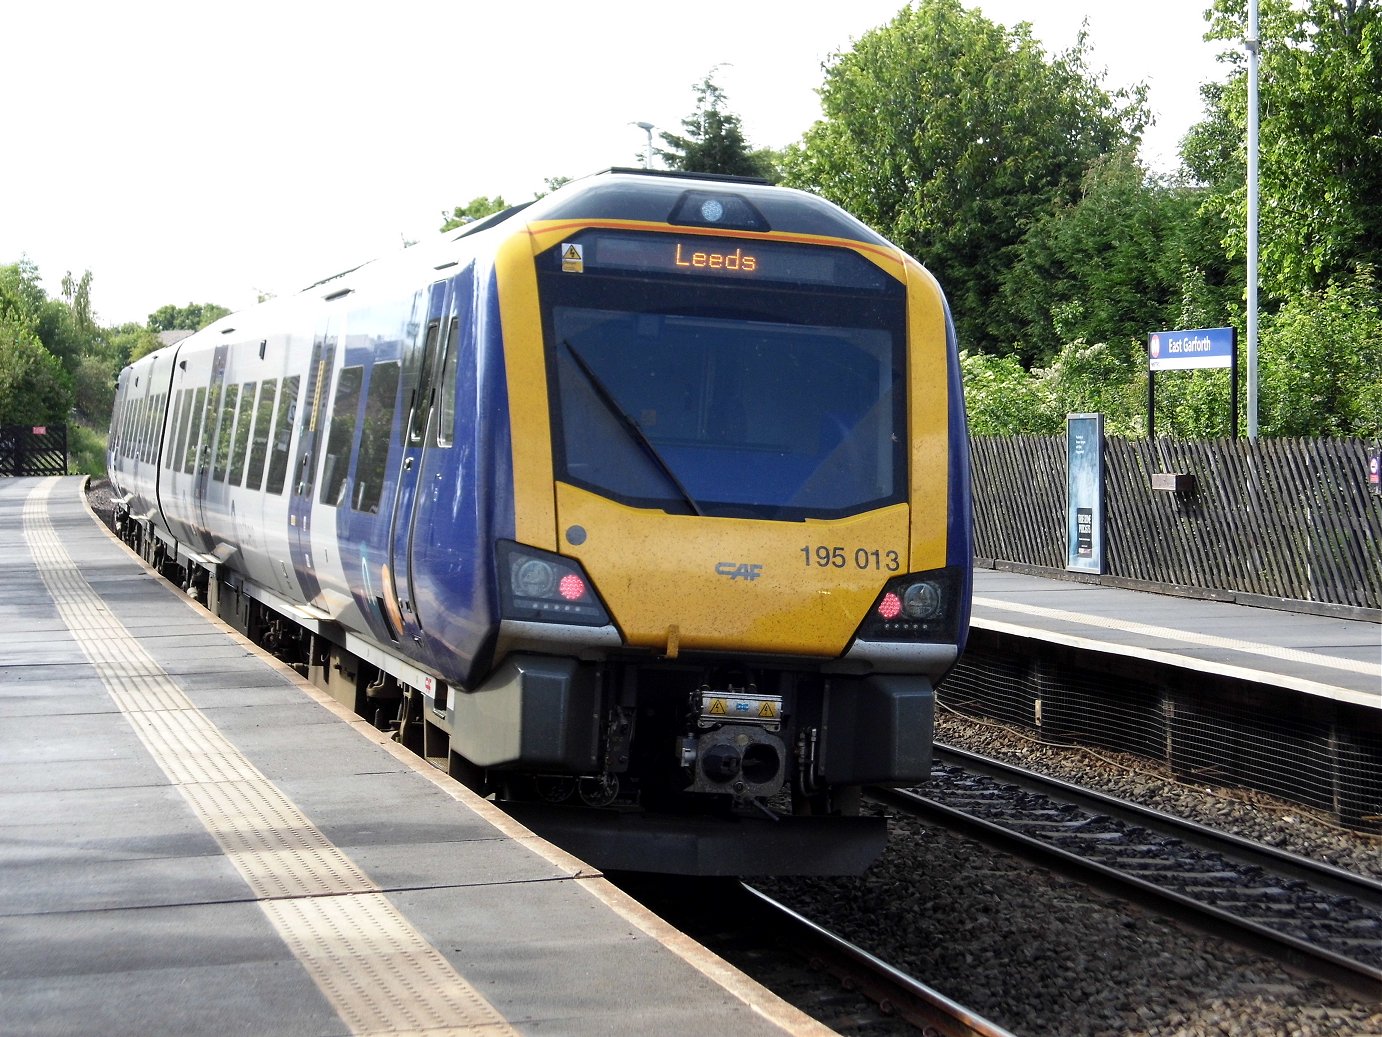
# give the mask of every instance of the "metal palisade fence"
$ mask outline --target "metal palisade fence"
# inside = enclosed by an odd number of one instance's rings
[[[0,426],[0,476],[42,476],[67,474],[68,463],[67,432],[65,425],[43,426]]]
[[[1382,609],[1382,499],[1369,488],[1369,449],[1362,439],[1123,440],[1110,438],[1104,443],[1106,572],[1102,580],[1214,597],[1273,600],[1337,608]],[[1066,445],[1064,436],[973,437],[975,560],[985,566],[1064,570],[1066,559]]]

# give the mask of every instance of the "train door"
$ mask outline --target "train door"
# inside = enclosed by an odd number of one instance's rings
[[[303,404],[299,411],[298,458],[290,486],[288,542],[290,554],[300,587],[307,602],[320,605],[321,587],[314,567],[310,526],[320,443],[324,429],[325,405],[328,399],[336,344],[331,320],[328,316],[320,334],[315,335],[302,398]]]
[[[194,468],[193,497],[193,511],[196,527],[203,534],[201,550],[209,550],[210,540],[205,534],[210,528],[207,511],[207,497],[211,478],[214,440],[221,411],[221,399],[224,391],[228,353],[227,345],[218,345],[214,350],[212,366],[205,404],[201,416],[201,436]],[[192,441],[197,442],[197,432],[193,430]]]
[[[404,636],[413,641],[420,639],[423,622],[417,610],[411,563],[411,543],[415,514],[419,505],[418,488],[428,437],[428,428],[436,396],[435,373],[438,356],[443,350],[442,336],[449,325],[449,313],[452,306],[452,284],[448,281],[434,283],[430,289],[425,330],[420,342],[414,341],[408,348],[404,363],[404,394],[408,404],[403,435],[403,449],[389,544],[389,571],[393,584],[392,590],[405,626]]]

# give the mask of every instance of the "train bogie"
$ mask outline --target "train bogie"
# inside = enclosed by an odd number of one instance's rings
[[[736,181],[611,173],[569,186],[530,207],[223,320],[122,372],[109,462],[131,529],[231,614],[342,699],[454,774],[604,866],[703,872],[858,870],[879,848],[881,821],[856,817],[858,786],[926,778],[935,687],[963,650],[969,595],[968,467],[953,334],[941,292],[926,270],[833,206],[800,193]]]

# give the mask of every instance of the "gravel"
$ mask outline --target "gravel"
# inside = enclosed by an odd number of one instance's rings
[[[1194,1035],[1287,1035],[1301,1037],[1382,1035],[1382,1005],[1291,972],[1273,961],[915,819],[901,817],[891,820],[889,849],[864,877],[853,879],[794,879],[755,883],[792,906],[1019,1035],[1190,1037]],[[1139,758],[1039,746],[1021,731],[946,715],[938,721],[937,739],[1101,789],[1253,838],[1285,843],[1298,852],[1374,875],[1380,870],[1379,840],[1347,833],[1268,798],[1171,783]]]

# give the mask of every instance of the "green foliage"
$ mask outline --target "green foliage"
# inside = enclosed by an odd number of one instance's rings
[[[116,380],[119,368],[113,358],[88,354],[79,358],[71,375],[74,407],[79,420],[98,425],[109,421],[114,402]]]
[[[477,196],[464,206],[455,206],[450,214],[443,213],[444,222],[439,231],[445,232],[502,211],[510,206],[500,194],[492,198],[484,196]]]
[[[1015,357],[961,351],[960,360],[970,434],[981,435],[1053,434],[1060,430],[1054,422],[1054,409],[1046,386],[1028,374]]]
[[[1382,9],[1372,0],[1260,0],[1259,238],[1262,287],[1267,296],[1282,299],[1347,279],[1364,266],[1382,270]],[[1216,189],[1217,203],[1233,230],[1228,242],[1236,257],[1245,253],[1247,82],[1246,59],[1240,51],[1225,54],[1234,67],[1227,84],[1207,94],[1208,116],[1188,137],[1184,149],[1188,169]],[[1210,37],[1230,41],[1241,40],[1246,22],[1246,0],[1214,0]]]
[[[103,477],[107,475],[105,451],[106,453],[107,435],[103,430],[78,423],[68,425],[68,469],[70,474],[87,475],[94,477]]]
[[[5,320],[36,330],[41,312],[46,302],[46,294],[42,288],[37,266],[27,258],[0,268],[0,320]]]
[[[1158,372],[1156,380],[1156,435],[1188,439],[1228,437],[1232,429],[1231,376],[1226,369],[1201,369],[1199,370]],[[1245,401],[1245,376],[1241,374],[1242,357],[1240,353],[1240,413]]]
[[[65,422],[72,405],[71,380],[58,358],[45,348],[34,331],[20,320],[0,314],[0,425],[60,424]]]
[[[1146,352],[1139,344],[1131,341],[1091,344],[1078,339],[1064,345],[1047,368],[1034,371],[1033,376],[1043,384],[1059,427],[1064,428],[1066,414],[1074,413],[1102,413],[1105,417],[1105,429],[1111,435],[1133,437],[1145,434]]]
[[[660,135],[667,147],[656,149],[669,169],[690,172],[773,178],[772,151],[751,151],[744,136],[739,116],[728,110],[726,94],[714,81],[714,68],[695,88],[697,103],[695,113],[682,120],[684,136],[663,131]]]
[[[788,154],[785,182],[821,193],[874,226],[933,269],[947,289],[962,342],[986,351],[1003,351],[1008,343],[996,299],[1019,242],[1040,215],[1078,200],[1084,173],[1099,156],[1135,145],[1147,120],[1143,86],[1127,94],[1106,92],[1086,67],[1087,42],[1083,35],[1071,51],[1049,58],[1025,23],[1008,30],[955,0],[922,0],[902,10],[890,24],[867,33],[828,64],[821,99],[824,116]]]
[[[1085,175],[1079,202],[1059,207],[1033,224],[1013,253],[1015,259],[1003,278],[995,325],[1025,363],[1042,363],[1054,356],[1064,342],[1143,341],[1148,333],[1161,328],[1219,326],[1235,316],[1243,285],[1240,267],[1229,265],[1217,243],[1223,228],[1213,216],[1200,213],[1205,191],[1150,175],[1130,150],[1097,159]]]
[[[1287,302],[1263,327],[1260,338],[1259,426],[1261,434],[1276,436],[1331,436],[1382,437],[1382,314],[1374,272],[1366,267],[1346,283],[1334,284],[1321,291],[1303,293]]]
[[[177,330],[198,330],[227,315],[231,312],[228,308],[210,303],[189,303],[182,307],[171,304],[166,304],[148,316],[147,328],[153,332]]]
[[[106,334],[107,339],[117,371],[129,363],[142,357],[160,347],[161,343],[157,333],[145,326],[131,322],[109,330]]]

